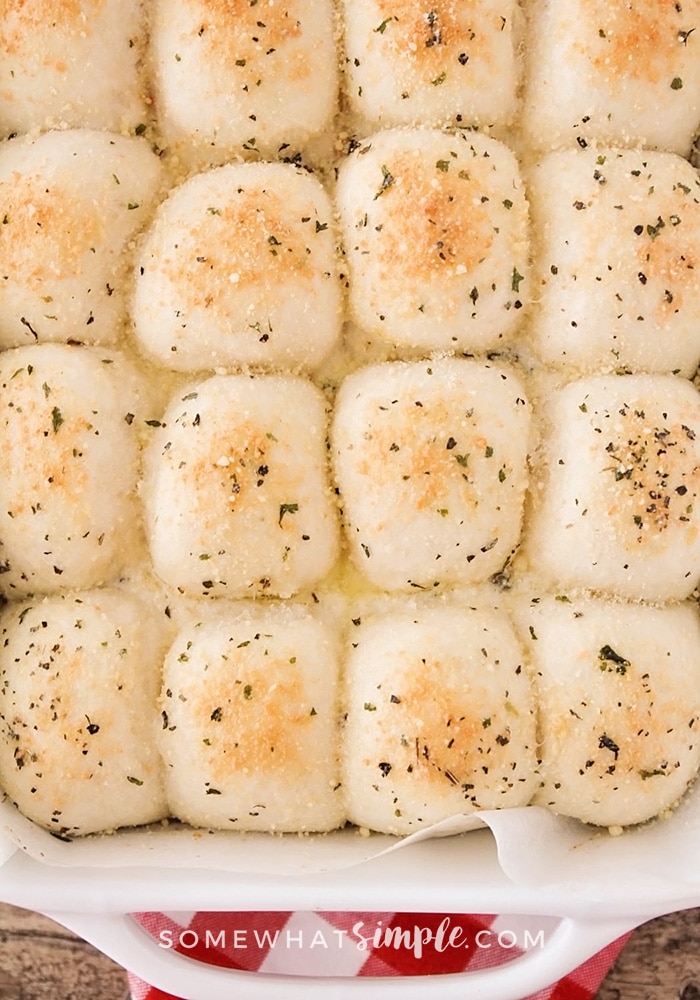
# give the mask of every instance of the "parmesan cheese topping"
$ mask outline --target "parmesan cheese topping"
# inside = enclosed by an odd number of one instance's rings
[[[401,836],[456,814],[536,803],[585,823],[623,827],[672,810],[700,768],[696,737],[700,562],[700,284],[700,187],[692,145],[700,120],[700,0],[527,0],[153,0],[0,0],[0,601],[0,789],[25,815],[63,838],[169,817],[213,830],[329,831],[347,822]]]

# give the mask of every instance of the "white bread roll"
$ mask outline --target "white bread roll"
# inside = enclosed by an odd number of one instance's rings
[[[344,0],[346,94],[352,111],[376,128],[420,124],[434,125],[447,124],[486,126],[511,124],[515,110],[518,69],[516,54],[516,23],[519,8],[514,1],[483,0],[460,5],[452,0],[437,0],[429,5],[413,0],[390,3],[385,0]]]
[[[8,604],[0,618],[0,786],[25,815],[58,836],[68,837],[158,821],[167,815],[162,766],[156,747],[158,719],[156,706],[164,639],[145,606],[125,592],[106,590],[51,597],[37,602]]]
[[[118,132],[137,129],[145,123],[148,112],[144,81],[140,69],[146,45],[146,25],[142,0],[8,0],[2,5],[0,36],[0,136],[55,127],[87,127]]]
[[[132,239],[148,218],[161,182],[161,164],[146,140],[87,130],[47,132],[37,138],[18,138],[0,145],[0,348],[27,345],[35,342],[76,340],[91,343],[113,343],[120,337],[126,317],[126,294],[132,259]]]
[[[0,352],[0,534],[0,593],[7,597],[87,588],[115,579],[128,561],[134,557],[141,537],[140,508],[136,492],[139,473],[139,443],[133,414],[139,405],[139,380],[133,370],[117,355],[85,347],[47,344]]]
[[[534,492],[533,514],[523,543],[532,570],[550,585],[562,589],[585,588],[635,599],[666,601],[689,597],[700,577],[700,395],[690,381],[672,376],[609,376],[586,377],[552,393],[545,410],[543,456],[545,469],[539,490]]]
[[[166,655],[163,679],[161,749],[164,758],[169,809],[176,817],[197,826],[222,829],[275,831],[327,831],[344,823],[339,764],[338,656],[335,636],[305,611],[290,606],[245,607],[221,601],[212,614],[183,628]]]
[[[558,600],[546,597],[521,610],[522,635],[528,642],[538,704],[539,748],[541,784],[533,801],[558,813],[603,826],[625,826],[650,820],[674,806],[694,779],[700,765],[700,624],[697,607],[687,604],[660,608],[600,600]]]
[[[691,377],[700,359],[700,183],[696,169],[676,154],[648,151],[623,151],[607,148],[550,153],[537,164],[530,175],[529,194],[535,238],[534,279],[539,290],[533,313],[533,344],[541,362],[579,373],[599,371],[674,372]]]
[[[529,144],[544,150],[598,142],[621,146],[646,146],[688,155],[700,118],[700,41],[696,29],[700,16],[700,0],[677,2],[627,2],[604,0],[569,0],[565,3],[536,0],[528,4],[528,22],[525,85],[521,120]]]
[[[501,346],[513,337],[529,295],[529,242],[527,206],[516,157],[505,145],[487,136],[467,131],[448,133],[430,129],[394,130],[375,133],[340,164],[337,199],[349,272],[349,305],[351,318],[365,331],[396,347],[429,350],[455,349],[483,352]]]
[[[328,195],[316,178],[287,164],[231,164],[194,177],[172,191],[159,212],[138,255],[133,313],[136,335],[144,351],[165,367],[187,371],[252,364],[291,369],[316,367],[337,343],[341,332],[341,290],[337,270],[333,212]]]
[[[283,4],[265,0],[234,5],[222,0],[190,0],[185,4],[172,0],[156,0],[151,38],[155,86],[161,126],[168,144],[185,162],[222,162],[237,155],[260,155],[270,158],[296,152],[330,125],[337,106],[337,56],[334,43],[334,20],[331,0],[290,0]]]
[[[338,538],[337,512],[327,473],[325,401],[320,391],[299,376],[215,376],[177,395],[169,405],[154,438],[146,472],[144,502],[154,571],[170,586],[187,595],[238,598],[263,595],[288,597],[319,582],[331,569],[337,556]]]
[[[332,426],[331,447],[341,499],[350,554],[358,570],[375,585],[392,591],[481,582],[502,569],[519,543],[527,476],[526,459],[529,443],[530,410],[519,378],[497,367],[466,359],[444,359],[426,362],[389,362],[360,369],[346,378],[338,394]]]
[[[345,709],[347,716],[343,736],[343,777],[349,820],[376,831],[403,835],[456,814],[528,804],[535,788],[536,745],[535,722],[531,685],[523,666],[521,649],[509,621],[502,613],[465,607],[443,607],[426,610],[406,609],[364,619],[353,631],[345,678]]]

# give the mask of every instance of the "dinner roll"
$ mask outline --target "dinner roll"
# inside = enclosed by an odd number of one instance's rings
[[[700,397],[692,383],[678,377],[661,375],[619,376],[589,376],[553,392],[546,408],[547,419],[543,426],[545,471],[535,501],[525,544],[532,570],[549,584],[561,588],[587,588],[625,597],[663,601],[687,598],[700,578]]]
[[[700,118],[700,42],[696,30],[700,14],[700,0],[639,3],[604,0],[572,0],[566,3],[533,0],[528,6],[527,54],[522,120],[528,143],[542,149],[598,142],[627,146],[641,145],[688,155]]]
[[[502,613],[466,607],[446,606],[429,609],[404,609],[366,618],[353,630],[345,681],[345,710],[347,714],[343,737],[343,777],[349,820],[376,831],[404,835],[453,815],[528,804],[534,789],[536,738],[531,686],[523,666],[520,647],[508,619]]]
[[[338,657],[334,635],[304,611],[290,606],[241,606],[221,601],[214,613],[183,628],[166,656],[163,680],[161,750],[163,754],[170,812],[180,819],[201,827],[242,830],[289,831],[326,831],[344,823],[339,774]]]
[[[518,5],[512,0],[479,0],[463,5],[450,0],[439,0],[429,5],[412,0],[390,3],[385,0],[344,0],[346,93],[352,111],[376,128],[417,124],[450,124],[487,126],[510,124],[515,111],[518,70],[516,55]]]
[[[119,338],[126,316],[125,296],[131,261],[131,239],[146,220],[161,182],[161,164],[146,140],[87,130],[50,132],[33,139],[16,138],[0,145],[0,348],[28,345],[40,341],[82,341],[92,343],[113,343]]]
[[[325,399],[311,382],[295,376],[220,375],[197,384],[173,398],[156,430],[143,489],[153,568],[169,586],[191,596],[255,597],[261,595],[287,597],[322,580],[336,560],[338,539],[337,512],[327,473]]]
[[[674,372],[691,377],[700,359],[700,273],[696,267],[700,256],[700,181],[696,169],[676,154],[648,151],[623,151],[600,148],[552,153],[544,157],[531,172],[529,191],[533,225],[536,229],[534,275],[539,290],[532,323],[534,349],[545,364],[581,372],[627,370],[639,372]]]
[[[163,636],[144,606],[126,592],[105,590],[51,597],[37,602],[8,604],[0,618],[0,787],[25,815],[58,836],[69,837],[161,820],[166,814],[162,767],[156,748],[157,706]]]
[[[231,5],[227,0],[156,0],[153,13],[152,46],[155,85],[160,121],[167,144],[184,162],[221,162],[237,155],[273,157],[292,155],[329,126],[337,107],[337,59],[334,41],[335,26],[331,0],[288,0],[283,4],[262,0]]]
[[[143,349],[159,363],[178,370],[197,370],[250,363],[287,368],[313,368],[321,362],[337,342],[341,331],[341,291],[337,271],[332,205],[318,179],[288,164],[230,164],[194,177],[173,191],[161,207],[139,255],[133,312],[136,334]]]
[[[115,578],[135,553],[140,536],[140,511],[136,491],[139,474],[139,444],[133,414],[138,407],[139,378],[119,356],[85,347],[47,344],[0,352],[0,435],[5,444],[0,450],[0,594],[9,597],[91,587]]]
[[[7,0],[2,4],[0,39],[0,136],[53,127],[90,127],[117,132],[136,129],[145,124],[147,112],[145,85],[139,68],[145,49],[145,19],[142,0],[62,0]]]
[[[338,394],[332,428],[332,454],[341,495],[347,541],[355,566],[375,585],[392,591],[481,582],[505,567],[519,541],[527,475],[530,411],[520,379],[504,369],[467,359],[444,359],[426,362],[387,362],[358,370],[345,379]]]
[[[623,826],[643,822],[674,806],[695,777],[700,763],[700,626],[697,607],[687,604],[660,608],[605,600],[557,600],[550,597],[539,600],[522,610],[523,631],[529,647],[539,708],[540,766],[541,784],[533,801],[556,812],[601,826]]]
[[[337,199],[349,271],[349,305],[351,317],[361,328],[396,347],[429,350],[454,349],[486,352],[512,339],[523,308],[529,297],[529,245],[526,202],[516,159],[506,146],[488,136],[468,131],[449,133],[436,130],[396,130],[374,134],[345,159],[338,172]]]

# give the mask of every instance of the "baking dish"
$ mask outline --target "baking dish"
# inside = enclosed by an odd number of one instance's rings
[[[439,989],[441,996],[517,1000],[553,983],[621,935],[651,918],[700,904],[700,873],[691,863],[700,807],[695,792],[672,818],[614,838],[532,808],[482,814],[487,828],[449,836],[420,836],[403,841],[359,837],[354,829],[320,837],[280,839],[257,834],[200,835],[191,831],[143,830],[63,844],[40,832],[23,841],[23,818],[11,833],[7,827],[14,808],[3,803],[3,834],[0,840],[0,899],[51,917],[154,986],[188,1000],[222,1000],[238,990],[247,997],[354,997],[359,995],[417,997]],[[159,945],[130,914],[142,911],[390,911],[489,914],[525,917],[548,928],[543,944],[498,967],[458,974],[374,979],[313,978],[234,971],[203,964]],[[191,865],[182,864],[183,850],[191,853]],[[450,833],[449,824],[431,832]]]

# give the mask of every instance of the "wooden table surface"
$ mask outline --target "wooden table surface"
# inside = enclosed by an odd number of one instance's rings
[[[126,977],[122,969],[67,931],[46,918],[21,909],[0,904],[0,1000],[127,1000],[129,995]],[[594,1000],[700,1000],[700,908],[653,920],[636,930],[601,986]]]

